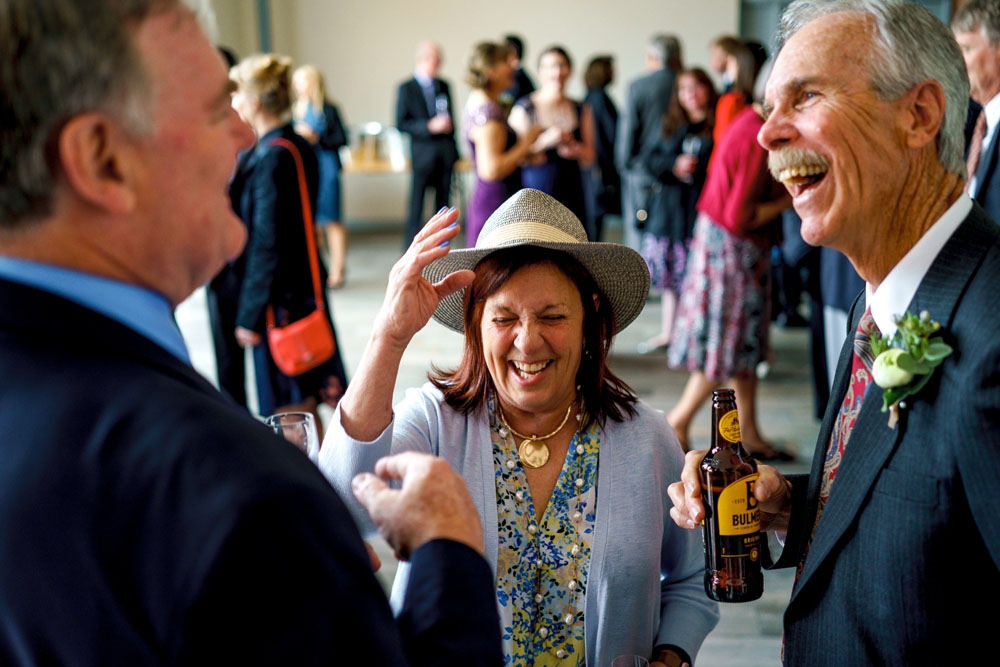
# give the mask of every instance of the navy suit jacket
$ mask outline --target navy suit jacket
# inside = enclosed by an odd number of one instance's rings
[[[941,335],[954,350],[919,393],[906,399],[895,428],[888,428],[888,413],[881,411],[883,389],[870,385],[784,619],[786,666],[881,665],[917,666],[975,664],[1000,620],[1000,613],[992,602],[1000,593],[1000,365],[1000,228],[976,206],[948,241],[922,281],[908,309],[915,314],[925,310],[942,325]],[[852,350],[851,335],[843,349],[809,475],[791,476],[794,496],[792,522],[778,566],[795,565],[804,551],[815,519],[820,479],[834,419],[848,385]],[[852,309],[852,332],[865,309],[863,294]]]
[[[74,666],[216,664],[221,665],[502,664],[493,576],[487,563],[467,547],[448,541],[433,541],[412,554],[420,582],[411,587],[401,616],[395,621],[352,517],[317,467],[212,386],[192,368],[129,327],[50,293],[0,279],[0,552],[0,664]]]
[[[1000,221],[1000,127],[994,130],[992,139],[981,154],[979,164],[976,172],[977,186],[974,198],[993,220]]]
[[[400,84],[397,92],[396,123],[398,129],[410,135],[411,141],[411,161],[415,170],[421,169],[443,160],[449,167],[457,160],[458,154],[455,136],[455,130],[459,121],[452,101],[448,84],[443,79],[434,79],[435,95],[444,95],[447,101],[448,110],[452,117],[452,133],[432,134],[427,128],[427,122],[432,116],[421,85],[414,77]]]

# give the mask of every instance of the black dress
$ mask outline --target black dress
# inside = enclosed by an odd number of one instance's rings
[[[604,218],[609,215],[621,215],[621,178],[614,161],[616,136],[619,113],[613,101],[603,88],[589,90],[583,103],[590,106],[594,118],[596,159],[591,171],[591,207],[592,225],[588,225],[588,236],[591,241],[599,241],[602,235]]]
[[[641,242],[640,251],[649,266],[653,286],[662,289],[679,290],[686,264],[687,252],[690,243],[697,214],[696,206],[706,179],[707,167],[713,147],[712,130],[701,123],[681,124],[673,133],[650,146],[640,157],[640,161],[654,179],[645,193],[646,222]],[[690,181],[682,181],[674,175],[673,168],[678,156],[684,153],[686,140],[689,151],[698,155],[698,165]],[[692,139],[697,145],[691,148]]]

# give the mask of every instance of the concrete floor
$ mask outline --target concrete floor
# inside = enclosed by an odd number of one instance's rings
[[[763,435],[800,455],[796,461],[778,465],[789,472],[807,472],[819,424],[813,416],[807,330],[773,328],[774,357],[769,374],[760,383],[758,407]],[[381,304],[390,267],[400,255],[401,239],[398,227],[371,225],[350,227],[346,286],[329,293],[343,357],[350,377],[356,367],[376,313]],[[722,605],[722,621],[702,646],[697,667],[776,667],[780,665],[781,615],[791,589],[792,570],[765,573],[765,594],[759,601]],[[664,356],[641,356],[636,352],[637,344],[655,334],[659,327],[659,304],[654,295],[636,321],[616,338],[611,360],[612,367],[646,402],[666,412],[678,399],[688,374],[667,369]],[[446,366],[457,362],[463,338],[432,321],[415,339],[405,355],[397,382],[396,400],[405,388],[422,383],[430,363]],[[195,366],[214,382],[215,372],[203,292],[199,291],[177,309],[177,318],[186,339]],[[693,446],[708,446],[710,407],[705,405],[691,431]],[[385,582],[391,580],[394,563],[384,544],[376,543],[385,564],[380,575]]]

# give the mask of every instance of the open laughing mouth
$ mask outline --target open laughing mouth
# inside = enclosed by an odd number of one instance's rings
[[[777,179],[791,191],[804,189],[817,183],[824,178],[827,172],[826,167],[818,165],[804,165],[782,168],[777,173]]]
[[[549,361],[535,363],[509,362],[511,367],[518,376],[524,379],[530,379],[539,373],[552,363],[550,359]]]
[[[829,170],[829,162],[825,157],[815,151],[796,148],[786,148],[771,152],[768,157],[768,164],[769,170],[774,179],[783,184],[793,197],[799,196],[805,191],[823,180]]]

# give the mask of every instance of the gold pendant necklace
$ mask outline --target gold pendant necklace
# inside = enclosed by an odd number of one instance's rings
[[[549,459],[550,453],[546,440],[554,436],[560,432],[567,422],[575,402],[571,402],[561,423],[554,431],[545,436],[525,435],[514,430],[506,420],[498,400],[496,406],[498,415],[501,421],[510,433],[523,440],[517,448],[519,457],[524,465],[530,468],[536,469],[545,465]]]

